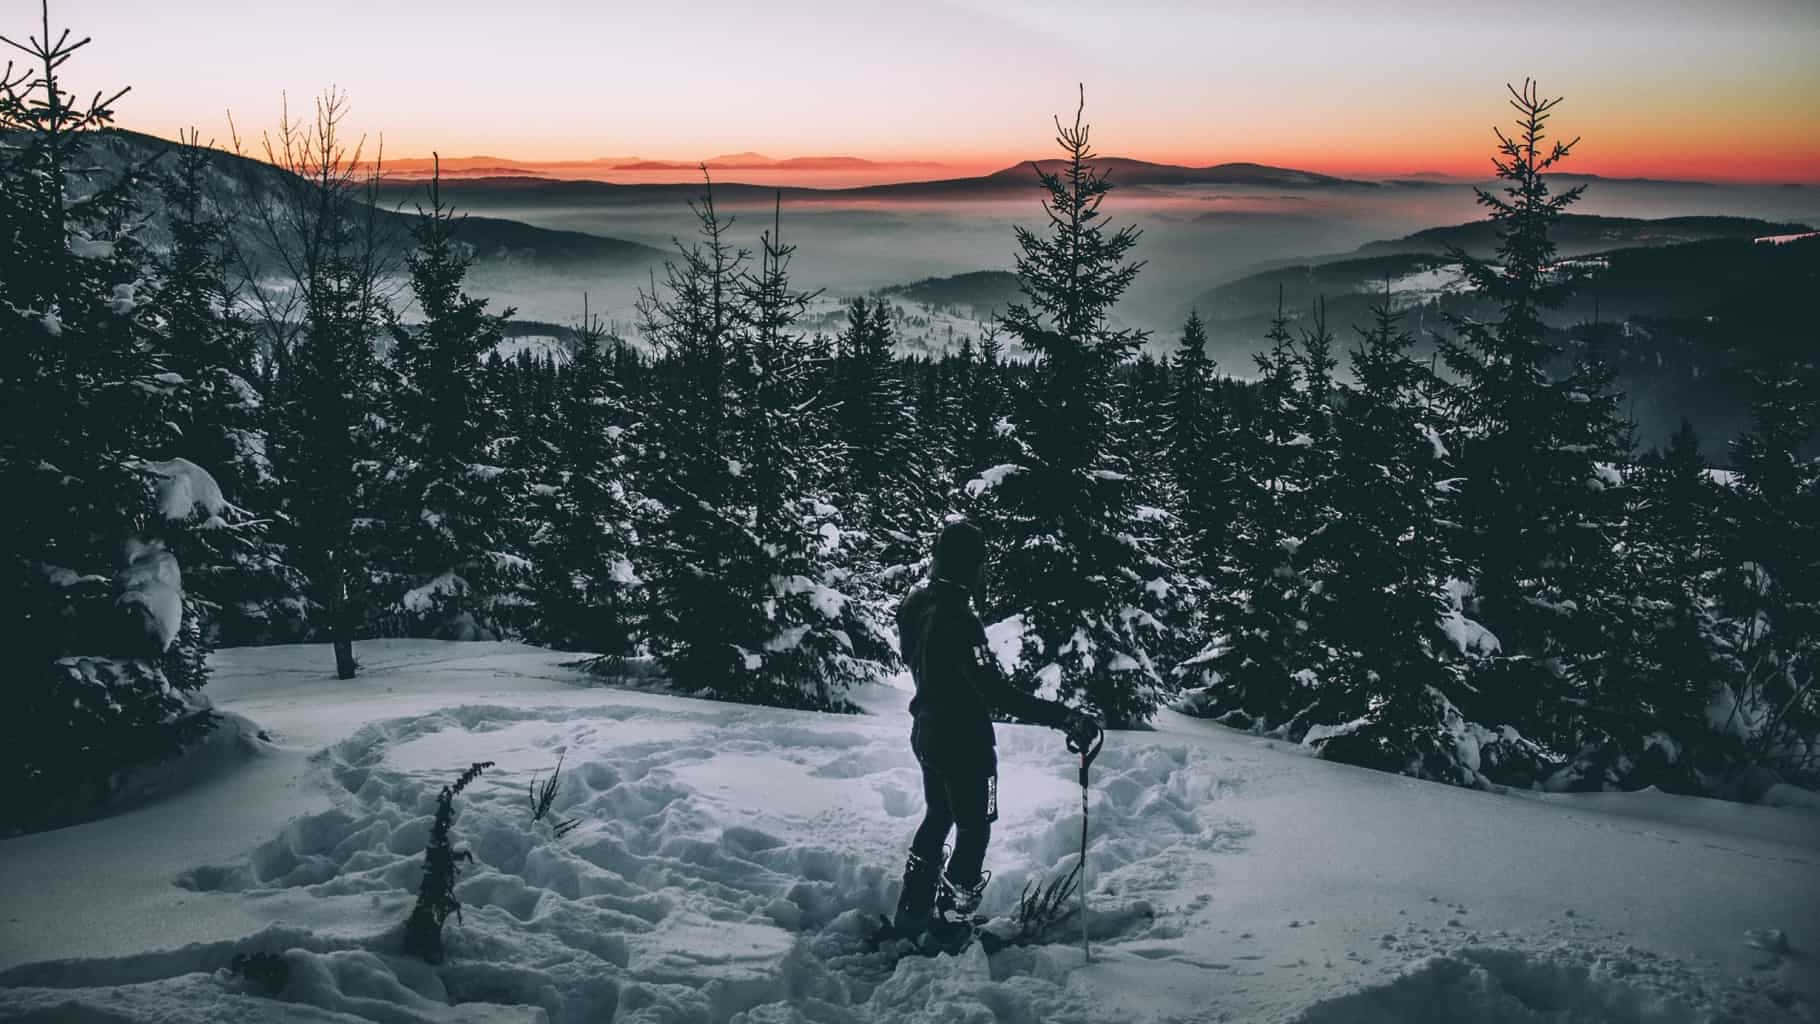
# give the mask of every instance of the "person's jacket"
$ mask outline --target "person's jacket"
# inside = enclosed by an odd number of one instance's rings
[[[1065,728],[1068,710],[1064,705],[1025,694],[1006,681],[989,647],[983,625],[972,607],[966,587],[938,577],[915,586],[898,607],[896,618],[901,652],[917,688],[909,707],[923,735],[946,745],[990,748],[996,744],[990,717],[994,711],[1055,728]]]

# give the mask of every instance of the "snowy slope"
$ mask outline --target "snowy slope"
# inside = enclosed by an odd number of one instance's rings
[[[563,655],[510,644],[362,643],[363,677],[336,682],[326,649],[282,646],[217,654],[214,700],[261,725],[273,739],[215,780],[109,819],[0,843],[0,1017],[60,1020],[551,1020],[801,1022],[920,1021],[1579,1021],[1814,1020],[1820,1001],[1813,950],[1820,923],[1820,815],[1643,793],[1576,798],[1483,794],[1348,768],[1171,714],[1153,732],[1113,734],[1095,768],[1092,801],[1095,962],[1068,944],[892,963],[860,949],[865,921],[889,907],[906,842],[922,809],[901,691],[879,686],[861,695],[868,717],[802,714],[585,685]],[[995,829],[987,910],[1005,911],[1025,880],[1066,871],[1079,837],[1079,792],[1058,736],[1037,728],[1001,727],[1001,817]],[[471,760],[499,762],[459,799],[454,841],[477,855],[459,885],[465,920],[448,925],[449,962],[435,968],[395,955],[397,932],[413,901],[435,792]],[[526,787],[566,753],[557,810],[584,823],[562,841],[529,822]],[[273,1001],[223,969],[234,952],[282,953],[289,977]]]

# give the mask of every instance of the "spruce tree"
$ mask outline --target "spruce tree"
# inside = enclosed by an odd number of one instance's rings
[[[651,650],[680,685],[721,693],[737,692],[746,660],[739,654],[740,641],[755,633],[757,609],[747,600],[755,586],[739,556],[755,542],[751,527],[733,506],[744,465],[736,456],[730,378],[743,310],[739,276],[750,254],[726,238],[731,222],[717,213],[710,184],[690,207],[697,217],[699,241],[686,247],[677,242],[678,259],[666,262],[665,288],[641,292],[638,306],[643,334],[665,357],[667,407],[641,419],[650,432],[640,445],[648,455],[648,491],[656,503],[656,521],[651,524],[644,614]]]
[[[946,412],[932,402],[920,416],[939,425],[946,433],[947,460],[957,490],[984,470],[1004,462],[1011,454],[1009,413],[1010,403],[1003,348],[997,324],[988,324],[976,351],[970,338],[964,340],[954,366],[951,397]]]
[[[1130,467],[1134,498],[1153,517],[1161,511],[1162,495],[1169,483],[1165,443],[1168,426],[1170,371],[1167,360],[1160,360],[1147,351],[1140,351],[1135,358],[1121,365],[1117,373],[1119,379],[1117,411],[1120,421],[1114,433],[1122,447],[1122,456]]]
[[[1465,658],[1474,655],[1459,624],[1448,622],[1447,581],[1457,572],[1442,524],[1450,518],[1449,451],[1438,441],[1437,416],[1427,400],[1434,389],[1428,366],[1408,354],[1413,342],[1385,296],[1349,357],[1355,382],[1333,424],[1336,444],[1333,485],[1326,489],[1335,505],[1323,527],[1310,538],[1301,554],[1315,566],[1323,584],[1312,609],[1313,633],[1330,653],[1310,717],[1325,728],[1315,743],[1325,757],[1462,784],[1475,782],[1481,763],[1463,763],[1449,727],[1460,718],[1451,701],[1459,692]]]
[[[896,358],[894,328],[885,303],[856,298],[849,302],[847,327],[836,337],[833,417],[842,441],[842,484],[859,523],[872,535],[873,549],[884,564],[893,565],[915,560],[926,551],[929,524],[940,521],[935,514],[929,451],[922,443],[917,405],[924,405],[923,419],[942,416],[935,366],[921,376],[928,394],[921,403],[914,401],[905,373],[911,367]]]
[[[39,34],[25,43],[0,37],[32,63],[0,77],[0,246],[0,333],[13,346],[0,374],[0,475],[9,487],[8,526],[0,553],[13,629],[14,680],[0,740],[7,787],[0,804],[0,829],[49,824],[103,796],[134,764],[173,753],[212,724],[212,715],[189,698],[206,680],[208,641],[199,620],[200,595],[185,594],[181,556],[207,549],[210,531],[227,540],[238,518],[207,471],[180,457],[177,425],[191,418],[192,382],[173,371],[173,344],[143,300],[156,278],[156,265],[136,236],[149,169],[140,164],[75,185],[96,156],[94,145],[125,89],[80,105],[63,87],[62,68],[89,40],[52,35],[45,6]]]
[[[1227,419],[1215,392],[1215,363],[1208,353],[1204,325],[1197,312],[1190,312],[1173,359],[1167,417],[1163,435],[1164,455],[1176,498],[1173,506],[1182,526],[1182,538],[1198,574],[1212,581],[1219,573],[1231,516],[1232,484]]]
[[[1716,753],[1707,737],[1706,710],[1723,677],[1714,594],[1722,563],[1716,537],[1719,491],[1707,476],[1693,428],[1684,420],[1666,450],[1646,453],[1624,475],[1625,517],[1615,558],[1617,586],[1595,607],[1605,632],[1614,639],[1600,663],[1596,688],[1581,710],[1584,738],[1568,763],[1554,773],[1548,784],[1556,788],[1599,789],[1652,785],[1678,792],[1698,791],[1700,763]]]
[[[249,203],[257,244],[240,250],[247,294],[271,339],[274,379],[268,399],[274,408],[271,448],[273,467],[281,480],[287,557],[309,580],[315,632],[332,642],[338,678],[351,678],[358,672],[352,643],[363,631],[379,577],[370,558],[379,541],[386,422],[383,416],[386,370],[374,350],[388,311],[391,244],[375,202],[380,162],[366,163],[364,140],[348,146],[342,127],[348,112],[346,96],[331,90],[317,101],[312,122],[293,121],[286,107],[275,133],[262,137],[264,160],[284,173],[271,177],[249,160],[242,186],[260,201]]]
[[[428,188],[429,207],[420,209],[405,267],[422,322],[408,325],[396,314],[389,317],[393,342],[387,475],[391,614],[404,633],[456,639],[496,638],[502,634],[501,606],[527,565],[511,544],[505,524],[524,503],[524,478],[493,461],[488,451],[489,398],[481,360],[499,345],[512,310],[489,314],[486,300],[469,295],[462,286],[473,257],[454,236],[460,221],[441,195],[439,159]]]
[[[539,523],[531,546],[535,571],[532,594],[536,614],[527,625],[528,637],[559,648],[594,652],[614,660],[633,653],[637,634],[636,606],[639,578],[633,561],[639,541],[634,512],[639,500],[628,485],[631,457],[627,433],[632,421],[608,346],[623,347],[585,307],[574,357],[560,373],[554,471],[548,484],[534,490]]]
[[[1186,665],[1209,685],[1195,698],[1193,709],[1239,727],[1262,731],[1286,731],[1297,739],[1309,723],[1301,717],[1313,704],[1325,652],[1309,642],[1309,588],[1299,550],[1310,528],[1309,498],[1304,462],[1310,436],[1306,431],[1308,407],[1301,388],[1303,367],[1281,303],[1266,337],[1270,349],[1253,355],[1259,374],[1231,445],[1233,511],[1226,541],[1229,567],[1211,612],[1216,628],[1207,647]]]
[[[1140,269],[1126,258],[1139,239],[1136,227],[1109,230],[1100,207],[1112,185],[1096,166],[1079,110],[1071,127],[1055,123],[1066,166],[1057,174],[1038,169],[1048,226],[1042,233],[1018,227],[1017,271],[1024,300],[1008,307],[1003,326],[1035,360],[1032,381],[1015,416],[1014,455],[968,486],[976,496],[991,491],[986,511],[1001,546],[993,604],[997,618],[1015,617],[1023,630],[1017,683],[1086,705],[1114,724],[1142,723],[1172,689],[1173,631],[1154,614],[1170,591],[1169,573],[1144,525],[1135,521],[1130,468],[1120,455],[1117,369],[1143,341],[1143,332],[1112,325],[1110,312]]]
[[[648,488],[657,512],[647,547],[646,632],[652,651],[678,685],[730,699],[827,708],[845,707],[844,688],[879,672],[891,654],[873,613],[854,599],[854,582],[836,564],[848,533],[826,487],[833,475],[823,397],[810,390],[815,363],[828,359],[825,339],[804,335],[796,326],[809,297],[792,287],[787,269],[794,247],[781,242],[776,224],[762,238],[758,269],[749,269],[747,251],[732,247],[709,191],[694,205],[702,238],[666,266],[666,290],[646,292],[639,301],[644,333],[665,351],[672,399],[644,445],[651,456]]]
[[[1756,784],[1738,777],[1755,768],[1810,784],[1820,773],[1820,628],[1820,459],[1813,455],[1814,438],[1820,433],[1820,374],[1811,363],[1754,368],[1753,428],[1732,445],[1731,460],[1737,478],[1723,513],[1726,521],[1719,535],[1730,571],[1719,587],[1725,618],[1719,639],[1727,686],[1716,702],[1722,737],[1731,747],[1723,781],[1753,789]]]
[[[1558,266],[1550,227],[1583,192],[1583,185],[1555,194],[1546,174],[1570,154],[1574,143],[1547,143],[1547,122],[1559,99],[1541,99],[1533,82],[1510,89],[1518,131],[1510,137],[1498,130],[1497,174],[1506,184],[1499,194],[1478,190],[1478,201],[1488,209],[1499,241],[1495,263],[1453,250],[1467,283],[1497,314],[1489,320],[1450,315],[1455,337],[1443,339],[1441,353],[1457,381],[1447,399],[1463,479],[1459,498],[1462,553],[1473,574],[1473,592],[1466,609],[1500,640],[1502,655],[1475,673],[1476,696],[1469,718],[1510,725],[1557,748],[1577,746],[1574,709],[1590,686],[1608,642],[1587,610],[1610,578],[1616,499],[1603,485],[1611,464],[1622,461],[1615,401],[1604,372],[1588,366],[1563,379],[1550,376],[1549,365],[1559,354],[1542,316],[1573,288],[1573,278]]]
[[[162,168],[158,180],[171,242],[157,260],[157,279],[146,304],[169,340],[171,368],[193,383],[185,421],[177,424],[193,460],[208,467],[222,485],[238,495],[273,482],[260,415],[264,399],[252,382],[258,379],[256,333],[239,306],[231,275],[228,235],[233,217],[211,194],[211,171],[216,153],[191,130],[175,153],[175,166]]]
[[[797,325],[814,294],[794,289],[788,272],[796,248],[782,241],[779,201],[771,229],[761,234],[758,266],[740,281],[744,314],[734,377],[739,451],[747,466],[740,480],[752,506],[749,520],[757,545],[746,552],[762,584],[754,599],[762,611],[761,632],[742,645],[745,667],[740,688],[767,702],[843,708],[846,688],[878,677],[892,657],[879,609],[859,602],[858,581],[846,570],[849,523],[833,489],[838,452],[832,441],[827,396],[815,392],[815,368],[830,361],[826,337],[804,333]]]
[[[191,130],[175,153],[175,166],[159,168],[157,176],[170,243],[157,257],[145,301],[146,311],[169,347],[165,365],[187,382],[188,401],[172,411],[170,426],[178,432],[187,459],[207,469],[222,491],[247,507],[262,507],[276,498],[277,481],[268,452],[267,407],[254,327],[242,311],[239,291],[233,282],[230,234],[235,216],[214,195],[215,152]],[[295,609],[304,583],[277,545],[240,530],[240,535],[199,559],[185,559],[186,591],[208,594],[205,630],[227,643],[266,642],[295,635]]]

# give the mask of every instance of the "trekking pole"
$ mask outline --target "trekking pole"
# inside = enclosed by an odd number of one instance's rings
[[[1079,779],[1082,793],[1082,817],[1079,897],[1084,961],[1091,962],[1091,954],[1089,942],[1087,896],[1089,881],[1087,861],[1088,825],[1089,769],[1102,746],[1104,734],[1099,732],[1089,746],[1079,746],[1071,736],[1067,741],[1067,749],[1080,755]]]

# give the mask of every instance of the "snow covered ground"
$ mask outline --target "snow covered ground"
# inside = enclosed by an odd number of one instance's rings
[[[100,821],[0,842],[0,1020],[673,1021],[816,1024],[874,1021],[1800,1021],[1820,1016],[1820,814],[1641,793],[1580,797],[1483,794],[1348,768],[1168,713],[1155,732],[1112,734],[1095,769],[1091,802],[1094,962],[1075,943],[893,962],[861,948],[866,922],[889,908],[905,845],[922,809],[901,689],[862,692],[867,717],[786,712],[589,685],[563,655],[508,643],[361,643],[362,677],[336,682],[323,647],[274,647],[220,652],[210,694],[271,738],[236,732],[234,757],[211,750],[214,778]],[[1079,791],[1058,734],[1001,726],[1001,817],[995,830],[987,911],[1006,911],[1026,879],[1066,872],[1079,839]],[[434,968],[396,954],[397,935],[414,897],[436,791],[471,761],[499,762],[459,798],[454,842],[475,852],[458,888],[465,920],[448,926],[449,961]],[[526,787],[566,755],[556,811],[583,824],[560,841],[530,819]],[[289,970],[274,999],[225,969],[234,953],[279,953]]]

